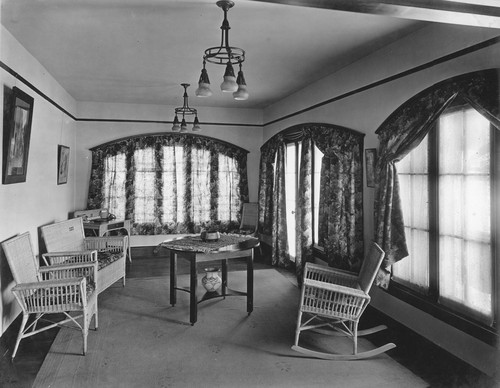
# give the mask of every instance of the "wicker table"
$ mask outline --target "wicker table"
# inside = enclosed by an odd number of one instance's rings
[[[253,310],[253,267],[254,249],[259,247],[259,239],[246,236],[222,235],[217,242],[203,242],[199,236],[189,236],[174,240],[165,241],[160,244],[157,249],[162,247],[170,250],[170,302],[173,307],[176,303],[176,290],[187,291],[190,295],[190,322],[192,326],[197,320],[197,304],[205,300],[220,297],[224,298],[233,295],[241,295],[246,296],[247,302],[247,313],[250,314]],[[222,284],[219,292],[207,292],[198,302],[197,291],[197,270],[196,265],[200,262],[212,261],[215,260],[221,260]],[[247,257],[247,288],[246,292],[232,290],[227,287],[227,277],[228,259]],[[187,288],[177,287],[177,258],[188,260],[190,263],[190,286]]]

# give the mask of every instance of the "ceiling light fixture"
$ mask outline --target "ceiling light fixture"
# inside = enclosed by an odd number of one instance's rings
[[[222,32],[221,37],[221,43],[219,47],[211,47],[205,50],[203,61],[203,67],[200,77],[198,87],[195,93],[197,97],[208,97],[212,95],[210,88],[210,84],[207,72],[205,66],[207,62],[226,66],[224,75],[224,79],[221,85],[222,92],[233,92],[233,97],[237,100],[247,100],[249,95],[242,69],[242,64],[245,60],[245,51],[240,48],[229,46],[229,31],[230,27],[227,18],[227,11],[234,6],[234,1],[220,0],[215,4],[222,9],[224,13],[224,19],[221,28]],[[235,76],[233,65],[239,65],[238,77]]]
[[[187,132],[187,124],[185,119],[185,115],[196,115],[193,124],[192,131],[196,132],[201,130],[201,129],[197,115],[197,110],[189,107],[188,102],[187,88],[191,85],[183,82],[180,86],[184,87],[183,103],[182,107],[175,108],[175,117],[173,122],[172,131],[176,131]],[[178,115],[182,114],[182,120],[183,121],[179,122]]]

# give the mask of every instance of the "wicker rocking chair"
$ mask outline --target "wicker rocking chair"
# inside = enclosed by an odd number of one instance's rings
[[[97,300],[97,293],[95,289],[95,277],[97,273],[97,261],[82,263],[61,264],[44,267],[39,267],[37,258],[35,257],[30,236],[28,232],[5,241],[1,244],[16,283],[12,291],[22,310],[22,321],[12,356],[13,360],[16,354],[21,340],[57,326],[61,326],[71,321],[82,331],[83,339],[83,356],[87,350],[87,337],[92,316],[95,316],[95,330],[98,325]],[[56,322],[51,321],[46,325],[37,329],[37,325],[46,314],[61,314],[66,317]],[[34,320],[27,326],[30,315],[34,315]],[[54,254],[44,254],[50,257]]]
[[[370,301],[369,291],[384,257],[385,253],[376,243],[372,243],[369,253],[364,261],[359,274],[337,270],[332,268],[311,263],[306,263],[296,330],[295,341],[292,349],[303,354],[317,358],[333,360],[351,360],[362,359],[375,356],[394,348],[395,344],[389,343],[369,351],[358,353],[357,348],[357,340],[358,336],[368,335],[386,329],[385,324],[366,330],[358,331],[358,323],[360,318]],[[299,339],[301,331],[312,330],[318,333],[337,336],[346,336],[353,340],[353,354],[338,354],[315,351],[299,346]],[[302,322],[303,314],[307,316]]]

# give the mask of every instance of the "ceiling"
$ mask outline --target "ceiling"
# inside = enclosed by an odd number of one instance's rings
[[[219,88],[225,66],[206,64],[214,94],[208,98],[196,98],[194,94],[202,66],[202,56],[206,48],[219,45],[223,13],[213,0],[1,0],[1,23],[47,70],[76,101],[170,105],[181,106],[183,90],[179,83],[189,83],[190,106],[211,106],[237,108],[264,108],[311,83],[432,22],[453,23],[486,27],[500,28],[500,7],[497,0],[452,1],[446,0],[400,0],[384,1],[362,0],[300,0],[266,1],[235,0],[235,6],[228,12],[230,44],[246,50],[246,59],[243,66],[250,97],[247,101],[235,101],[230,94],[223,94]]]

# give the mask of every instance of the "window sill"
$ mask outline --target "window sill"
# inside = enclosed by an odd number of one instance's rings
[[[450,325],[492,346],[496,346],[499,342],[499,336],[494,327],[489,327],[473,321],[464,316],[458,314],[443,306],[433,302],[421,295],[391,280],[390,286],[387,292],[393,296],[417,308]]]

